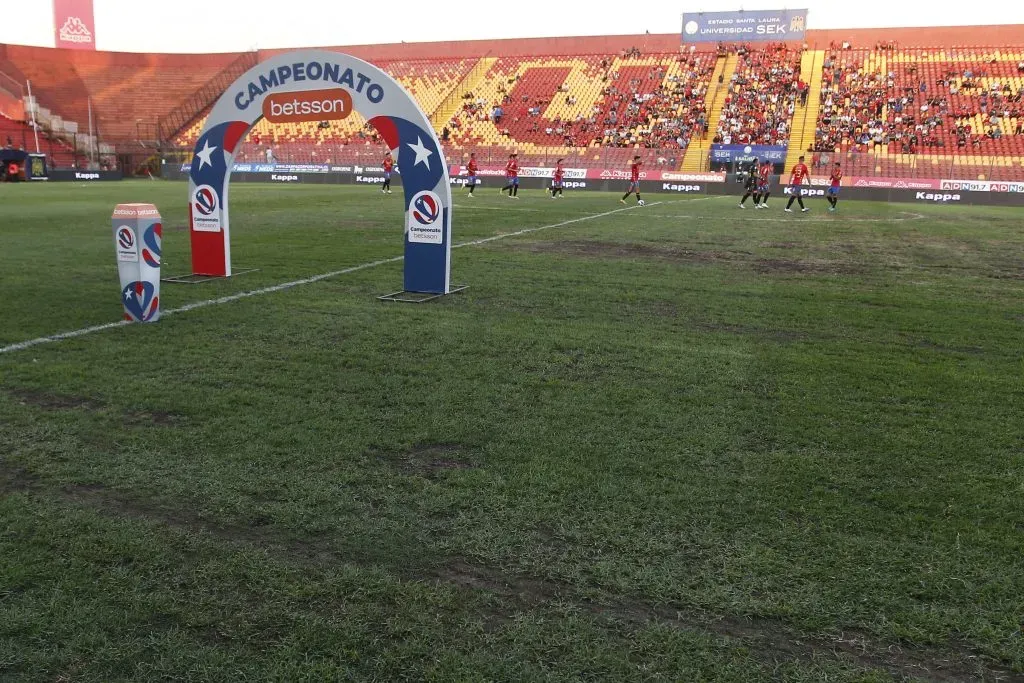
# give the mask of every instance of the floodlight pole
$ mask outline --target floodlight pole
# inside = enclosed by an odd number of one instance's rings
[[[30,111],[33,132],[34,136],[36,151],[37,155],[40,151],[38,136],[38,126],[35,115],[36,103],[35,99],[32,94],[30,79],[26,81],[27,88],[31,104]]]

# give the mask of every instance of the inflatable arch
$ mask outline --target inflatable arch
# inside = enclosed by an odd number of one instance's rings
[[[425,113],[402,86],[379,68],[349,55],[327,51],[307,50],[285,53],[261,63],[237,79],[216,102],[197,141],[190,170],[189,218],[193,273],[197,275],[231,276],[229,185],[235,153],[253,125],[263,118],[276,122],[340,120],[357,111],[374,126],[393,153],[401,175],[405,204],[404,283],[405,291],[444,294],[450,292],[451,196],[447,166],[438,140]]]

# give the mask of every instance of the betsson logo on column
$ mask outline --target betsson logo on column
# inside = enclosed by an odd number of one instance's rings
[[[263,100],[263,114],[265,119],[274,123],[304,122],[311,121],[338,120],[347,118],[353,111],[352,97],[348,91],[338,88],[329,89],[271,94]]]

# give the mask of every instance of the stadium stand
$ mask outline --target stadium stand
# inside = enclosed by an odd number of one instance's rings
[[[515,148],[523,165],[550,165],[559,156],[576,166],[615,167],[637,152],[651,165],[693,171],[704,170],[712,142],[789,145],[789,160],[807,151],[817,168],[842,158],[850,175],[912,176],[1021,179],[1024,150],[1024,54],[1018,26],[808,32],[807,44],[680,47],[677,35],[478,41],[367,46],[339,48],[381,66],[410,90],[434,124],[453,163],[474,150],[483,163],[499,163]],[[69,51],[0,45],[0,75],[19,83],[31,80],[38,105],[84,132],[91,109],[100,138],[124,151],[149,140],[187,156],[216,97],[241,69],[282,51],[215,55],[157,55]],[[274,160],[301,163],[369,163],[383,154],[378,136],[359,115],[339,122],[274,125],[260,121],[239,156],[240,160]],[[54,151],[54,163],[74,163],[76,141],[47,133],[63,149]],[[5,135],[26,137],[24,122],[6,120]]]

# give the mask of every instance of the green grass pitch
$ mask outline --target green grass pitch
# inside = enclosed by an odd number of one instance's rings
[[[647,207],[623,210],[615,194],[569,193],[560,201],[526,189],[515,203],[487,186],[471,201],[454,189],[456,243],[562,224],[453,251],[453,281],[471,288],[426,305],[385,304],[374,297],[401,287],[401,263],[391,263],[308,284],[0,355],[0,681],[233,680],[521,681],[758,681],[1021,680],[1024,676],[1024,237],[1020,210],[843,202],[834,217],[819,199],[807,215],[736,208],[736,199],[647,195]],[[164,275],[189,272],[185,185],[159,182],[0,186],[0,346],[119,320],[118,287],[109,216],[118,202],[154,202],[164,215]],[[401,255],[401,199],[367,187],[237,185],[232,188],[234,262],[260,271],[203,285],[162,285],[165,310]]]

